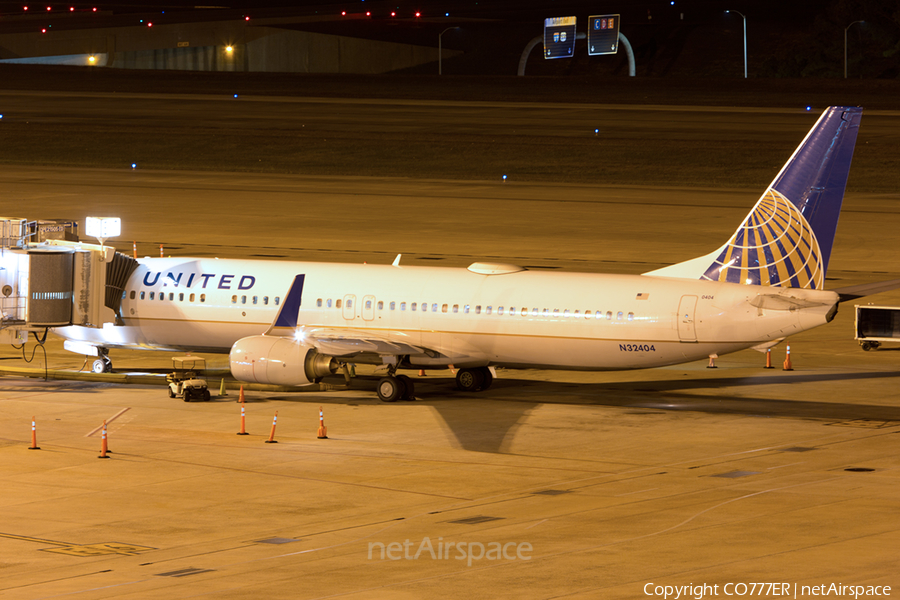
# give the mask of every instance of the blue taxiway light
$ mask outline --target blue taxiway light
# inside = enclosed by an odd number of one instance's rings
[[[136,163],[132,163],[131,165],[132,169],[136,169]]]

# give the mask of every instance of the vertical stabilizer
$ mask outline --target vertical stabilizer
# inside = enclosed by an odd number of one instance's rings
[[[651,276],[694,278],[757,285],[818,289],[823,289],[862,112],[860,107],[830,107],[824,112],[729,241],[711,254],[644,274]]]

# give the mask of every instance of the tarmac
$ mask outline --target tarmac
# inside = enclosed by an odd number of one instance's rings
[[[640,598],[664,593],[664,586],[715,585],[703,597],[725,596],[755,582],[787,583],[791,596],[812,597],[807,585],[899,586],[900,408],[897,344],[864,353],[854,339],[853,303],[842,306],[834,322],[790,339],[793,371],[783,371],[784,343],[771,352],[775,369],[764,370],[765,355],[750,350],[718,358],[716,370],[703,362],[639,372],[591,373],[501,370],[491,390],[476,395],[457,392],[448,373],[416,378],[417,401],[383,405],[374,395],[375,374],[365,368],[345,391],[246,392],[247,436],[238,436],[240,411],[235,390],[205,403],[169,399],[160,385],[40,379],[40,368],[78,371],[85,361],[51,340],[46,351],[2,349],[0,370],[34,369],[32,378],[6,374],[0,381],[0,598],[513,598]],[[536,268],[639,273],[708,252],[728,238],[763,190],[685,187],[112,169],[2,166],[0,180],[10,213],[35,218],[123,217],[119,250],[146,255],[168,254],[390,263],[399,252],[408,264],[463,266],[482,258]],[[829,288],[899,278],[895,243],[900,221],[897,192],[850,192],[846,199],[829,270]],[[164,372],[172,355],[148,352],[112,352],[116,372]],[[859,301],[900,306],[900,290]],[[110,459],[99,460],[102,421],[107,420]],[[212,368],[227,369],[227,357],[209,356]],[[317,439],[321,409],[329,439]],[[277,412],[276,443],[266,444]],[[39,450],[30,449],[33,417]]]

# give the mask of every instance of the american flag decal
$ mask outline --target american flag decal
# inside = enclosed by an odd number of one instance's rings
[[[638,293],[636,296],[636,300],[645,300],[649,299],[649,293]]]

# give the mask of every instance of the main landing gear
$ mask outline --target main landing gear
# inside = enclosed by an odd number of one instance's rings
[[[493,375],[488,367],[479,367],[477,368],[467,368],[461,369],[457,372],[456,379],[457,386],[459,390],[469,392],[483,391],[489,388],[493,380]]]
[[[391,369],[387,376],[379,381],[376,389],[379,399],[385,402],[394,402],[398,400],[415,400],[414,391],[414,381],[405,375],[394,375],[395,369]],[[482,391],[489,388],[493,380],[492,372],[486,367],[460,369],[457,373],[456,378],[457,387],[462,391],[471,392]]]
[[[98,358],[93,362],[92,369],[93,373],[108,373],[112,371],[112,363],[108,355],[108,349],[98,347]]]
[[[411,401],[415,400],[414,391],[414,383],[407,375],[394,375],[391,373],[379,381],[377,387],[377,393],[380,400],[384,402],[394,402],[398,400],[404,400]]]

